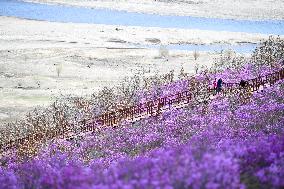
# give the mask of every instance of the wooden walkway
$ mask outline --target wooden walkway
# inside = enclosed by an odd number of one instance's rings
[[[215,90],[211,88],[207,88],[194,93],[189,90],[181,91],[174,94],[159,98],[155,100],[151,100],[144,103],[137,104],[137,105],[114,111],[105,113],[90,120],[84,120],[78,124],[81,124],[79,133],[73,133],[71,128],[75,126],[71,124],[70,125],[66,124],[61,129],[47,134],[45,133],[37,133],[31,134],[26,137],[21,138],[16,140],[12,140],[5,144],[0,144],[0,152],[4,152],[9,149],[17,148],[28,143],[36,142],[45,141],[52,139],[63,139],[65,140],[74,138],[76,136],[83,136],[94,131],[101,129],[104,127],[117,127],[123,121],[128,121],[133,122],[152,116],[156,116],[172,108],[182,108],[187,106],[195,102],[197,104],[206,102],[208,103],[215,98],[214,94]],[[245,81],[246,85],[240,88],[240,83],[223,83],[222,90],[221,92],[223,97],[228,96],[233,93],[239,92],[239,89],[241,88],[252,93],[259,90],[261,86],[271,86],[280,80],[284,80],[284,68],[276,72],[255,78],[251,79]]]

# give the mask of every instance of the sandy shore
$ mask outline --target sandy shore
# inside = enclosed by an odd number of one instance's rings
[[[88,24],[54,23],[42,21],[36,21],[5,17],[0,17],[0,122],[5,122],[17,119],[29,110],[38,105],[49,105],[55,96],[64,95],[76,95],[80,96],[89,95],[105,86],[114,86],[125,77],[144,71],[152,70],[146,76],[156,73],[163,74],[173,69],[177,75],[182,65],[187,73],[193,73],[195,62],[191,51],[170,50],[168,58],[159,58],[159,49],[152,49],[132,48],[138,45],[169,44],[211,44],[222,43],[233,44],[245,42],[250,43],[256,43],[269,37],[265,35],[228,32],[221,32],[197,30],[170,29],[114,26]],[[218,57],[218,53],[201,52],[200,56],[196,62],[201,65],[210,66],[214,58]],[[56,69],[60,66],[62,70],[58,78]]]
[[[221,18],[235,19],[256,20],[265,20],[270,19],[283,20],[284,18],[283,10],[284,10],[284,0],[212,0],[144,0],[73,0],[24,0],[30,2],[56,4],[77,6],[93,8],[104,8],[134,12],[155,14],[166,15],[179,15],[200,17]]]

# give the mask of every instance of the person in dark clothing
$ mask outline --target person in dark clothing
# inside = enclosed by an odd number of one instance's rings
[[[239,85],[243,88],[245,88],[247,84],[247,82],[243,80],[241,80]]]
[[[223,84],[221,77],[219,80],[218,78],[217,85],[217,93],[220,93],[222,89],[222,82]]]

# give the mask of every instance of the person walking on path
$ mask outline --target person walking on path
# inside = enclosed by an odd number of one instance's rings
[[[241,80],[239,85],[241,86],[239,87],[245,88],[247,84],[247,82],[243,80]]]
[[[222,89],[222,82],[223,84],[221,77],[219,80],[218,78],[217,84],[217,88],[216,89],[217,93],[220,93]]]

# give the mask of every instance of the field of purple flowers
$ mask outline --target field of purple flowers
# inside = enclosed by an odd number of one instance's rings
[[[43,146],[38,154],[32,158],[19,159],[16,152],[7,156],[0,156],[0,189],[80,189],[151,188],[158,188],[175,189],[190,188],[196,189],[203,188],[213,189],[222,188],[284,188],[284,81],[280,81],[272,86],[252,94],[249,102],[244,103],[238,93],[225,97],[219,96],[207,104],[202,103],[195,106],[190,105],[181,109],[171,109],[158,116],[146,118],[133,123],[124,122],[115,128],[107,128],[74,140],[54,140]],[[224,81],[238,82],[242,79],[255,78],[255,64],[248,63],[237,69],[227,68],[215,73],[202,73],[195,78],[203,84],[206,78],[212,81],[216,77],[222,77]],[[146,94],[142,92],[137,93],[137,99],[141,101],[151,98],[159,97],[184,89],[189,86],[184,82],[178,82],[163,87],[153,88],[152,92]],[[280,68],[279,64],[269,65],[258,65],[259,75],[270,73]]]

